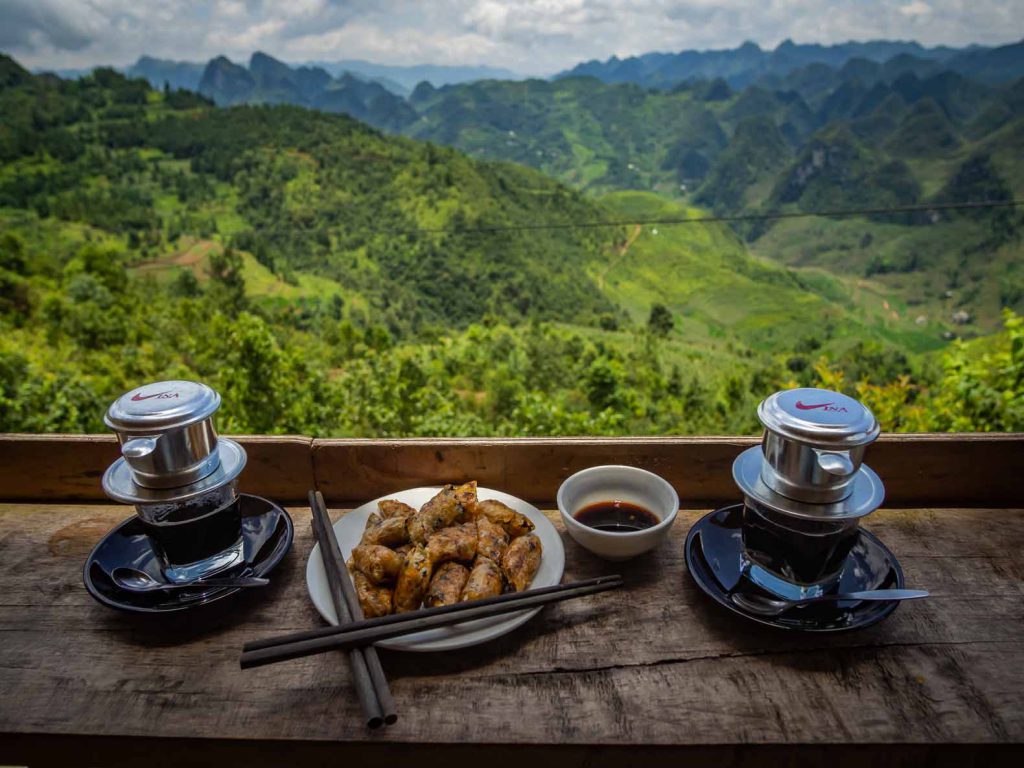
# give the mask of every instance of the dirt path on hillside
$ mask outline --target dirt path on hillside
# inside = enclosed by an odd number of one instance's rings
[[[642,231],[642,225],[636,223],[628,236],[626,241],[617,251],[614,258],[598,276],[597,281],[599,288],[603,290],[606,276],[610,271],[620,264],[623,259],[627,254],[630,248]]]
[[[188,241],[178,252],[164,257],[139,263],[134,269],[140,273],[155,271],[160,271],[176,266],[190,268],[195,273],[206,256],[213,250],[220,247],[218,243],[208,240],[197,239]]]

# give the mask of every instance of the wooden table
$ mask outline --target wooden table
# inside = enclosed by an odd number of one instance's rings
[[[961,464],[962,481],[949,497],[989,484],[998,506],[916,506],[878,511],[864,523],[901,558],[909,586],[927,587],[935,596],[905,605],[875,628],[827,637],[786,633],[749,623],[711,603],[689,579],[681,550],[686,531],[704,510],[688,502],[700,489],[661,464],[680,491],[684,508],[665,546],[625,565],[602,562],[570,542],[556,513],[548,513],[566,542],[566,580],[621,571],[628,588],[551,607],[513,634],[474,649],[428,655],[381,652],[401,716],[397,725],[374,732],[365,731],[342,654],[333,653],[247,671],[238,669],[238,651],[245,640],[321,625],[305,589],[304,568],[312,543],[306,507],[292,506],[296,540],[269,587],[191,614],[152,618],[121,614],[96,604],[83,589],[80,568],[93,545],[130,511],[125,506],[61,499],[95,483],[113,449],[106,440],[60,442],[75,459],[43,472],[48,498],[30,499],[14,465],[32,460],[53,438],[0,437],[0,498],[17,499],[0,507],[0,764],[185,765],[242,761],[269,765],[414,760],[417,766],[466,762],[537,765],[610,764],[760,765],[773,762],[1017,764],[1024,733],[1024,514],[1004,503],[1024,475],[1024,440],[1019,435],[989,439],[908,438],[906,456],[928,456],[921,473],[950,473],[965,444],[977,443],[980,458]],[[531,453],[522,443],[449,441],[433,443],[433,461],[424,459],[423,440],[409,443],[409,462],[402,461],[402,444],[342,442],[347,464],[365,468],[348,483],[360,497],[347,499],[330,461],[311,477],[271,478],[264,468],[296,460],[286,440],[274,459],[273,440],[244,441],[258,460],[242,487],[259,492],[276,482],[279,498],[298,498],[312,483],[333,492],[334,516],[363,499],[405,486],[458,478],[474,460],[483,483],[503,472],[505,490],[541,500],[560,473],[598,462],[601,453],[616,461],[658,466],[651,456],[703,455],[724,463],[750,440],[710,441],[536,442],[537,471],[528,476],[510,472],[500,457]],[[913,482],[893,466],[901,453],[890,447],[867,456],[900,501],[913,504]],[[332,448],[306,441],[307,453]],[[395,463],[372,458],[396,452]],[[389,475],[381,465],[404,468]],[[1015,472],[1012,484],[997,478]]]

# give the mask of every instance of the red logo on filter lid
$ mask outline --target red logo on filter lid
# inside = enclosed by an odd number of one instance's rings
[[[144,395],[142,393],[138,393],[132,396],[130,401],[138,402],[155,398],[162,399],[171,399],[179,397],[178,393],[173,391],[165,391],[152,394]]]
[[[811,410],[820,409],[829,412],[840,412],[844,413],[848,412],[846,408],[841,406],[837,407],[831,402],[813,404],[815,403],[810,403],[806,404],[799,400],[795,402],[795,407],[800,410]]]

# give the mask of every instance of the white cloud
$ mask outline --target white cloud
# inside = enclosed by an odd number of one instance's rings
[[[928,15],[932,13],[932,8],[926,3],[921,0],[913,0],[913,1],[899,8],[899,12],[905,16],[910,17],[918,17]]]
[[[381,62],[408,65],[426,62],[442,64],[483,63],[498,46],[489,38],[473,33],[463,33],[443,36],[426,34],[418,29],[400,28],[392,31],[384,30],[377,26],[356,21],[340,28],[319,34],[306,35],[288,42],[283,48],[281,55],[294,61],[360,58]]]
[[[206,39],[208,43],[220,49],[234,51],[241,50],[258,49],[265,40],[272,39],[284,28],[284,22],[279,19],[269,19],[236,31],[217,29],[211,31]]]
[[[748,39],[770,48],[789,37],[799,42],[841,42],[852,39],[915,39],[925,44],[1004,43],[1024,36],[1018,0],[659,0],[298,0],[0,0],[0,47],[30,66],[63,67],[129,63],[142,54],[182,60],[204,60],[221,53],[242,61],[257,49],[288,60],[364,58],[386,63],[491,64],[530,74],[548,74],[587,59],[660,51],[733,47]]]

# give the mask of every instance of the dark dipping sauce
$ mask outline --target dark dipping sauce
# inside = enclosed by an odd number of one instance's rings
[[[652,527],[662,522],[657,516],[648,510],[632,503],[620,501],[608,501],[591,504],[575,513],[574,519],[588,527],[607,532],[631,533]]]

